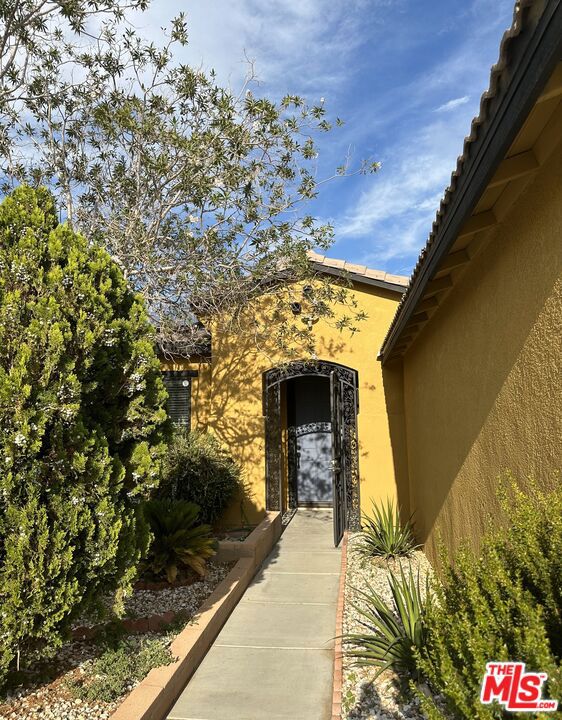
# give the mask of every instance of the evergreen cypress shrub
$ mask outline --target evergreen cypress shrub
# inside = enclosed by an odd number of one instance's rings
[[[526,493],[512,483],[511,491],[504,489],[502,503],[508,514],[509,524],[491,532],[484,538],[480,555],[465,547],[458,553],[452,566],[443,556],[443,577],[434,584],[431,600],[426,607],[426,644],[417,654],[418,671],[426,678],[433,691],[443,696],[450,714],[444,715],[441,708],[413,686],[429,720],[446,717],[465,720],[484,720],[511,716],[496,705],[483,705],[479,702],[481,685],[487,661],[523,661],[530,670],[547,672],[549,677],[545,697],[557,699],[562,698],[562,669],[560,612],[562,545],[562,489],[547,493],[531,483]],[[548,713],[549,717],[557,717],[561,713]]]
[[[165,393],[150,335],[151,328],[142,302],[128,287],[121,272],[104,249],[91,245],[66,225],[58,223],[52,198],[47,191],[20,186],[0,206],[0,682],[16,658],[22,666],[38,654],[45,655],[59,645],[73,618],[85,609],[102,592],[124,590],[134,577],[136,565],[146,548],[149,534],[136,506],[157,485],[166,424]]]
[[[233,499],[240,487],[241,471],[229,453],[212,434],[198,431],[186,432],[178,428],[170,445],[163,467],[162,478],[158,493],[161,498],[190,501],[200,507],[199,519],[201,523],[213,524]]]

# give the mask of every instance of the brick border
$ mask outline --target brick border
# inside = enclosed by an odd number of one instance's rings
[[[187,626],[172,642],[171,651],[176,660],[168,665],[152,669],[144,679],[131,692],[111,716],[111,720],[163,720],[206,654],[260,566],[279,538],[282,532],[281,513],[270,511],[262,522],[244,542],[235,544],[243,546],[251,539],[242,556],[227,576],[216,588],[199,609],[196,622]]]
[[[336,633],[334,649],[333,689],[332,700],[332,711],[331,720],[341,720],[342,716],[342,695],[343,673],[343,651],[342,646],[343,624],[343,619],[345,600],[345,589],[347,562],[348,531],[345,531],[342,542],[342,548],[340,577],[338,597],[336,613]]]

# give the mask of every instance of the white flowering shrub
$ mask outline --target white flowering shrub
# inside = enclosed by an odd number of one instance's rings
[[[148,534],[138,511],[139,500],[146,498],[159,476],[167,420],[164,407],[166,396],[151,338],[151,330],[143,304],[129,289],[121,272],[106,252],[58,222],[50,193],[21,186],[0,204],[0,682],[18,657],[20,666],[58,646],[74,617],[103,591],[124,589],[131,581],[142,552],[146,550]]]

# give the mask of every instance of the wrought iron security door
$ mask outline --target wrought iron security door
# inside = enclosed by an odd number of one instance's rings
[[[281,386],[285,381],[308,375],[329,377],[337,397],[339,455],[340,459],[338,484],[339,500],[339,510],[334,506],[334,540],[345,528],[358,529],[360,524],[358,448],[357,429],[358,397],[358,376],[356,371],[338,364],[324,361],[298,361],[264,372],[263,385],[263,401],[265,422],[266,506],[271,510],[289,511],[296,509],[296,488],[289,481],[288,492],[288,502],[286,502],[283,484],[283,444],[281,402]],[[296,460],[289,444],[287,461],[289,465]],[[294,475],[289,467],[288,476]],[[336,516],[339,524],[336,533]]]
[[[343,443],[342,400],[341,385],[336,373],[332,370],[330,377],[331,420],[332,432],[332,472],[333,494],[333,519],[334,541],[335,547],[340,543],[346,526],[346,512],[347,508],[344,463]]]

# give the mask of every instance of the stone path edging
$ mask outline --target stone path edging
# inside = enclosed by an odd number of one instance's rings
[[[229,562],[247,557],[252,557],[257,568],[267,556],[282,532],[282,517],[280,512],[270,510],[265,518],[248,536],[243,542],[228,540],[219,541],[217,552],[213,559],[218,562]]]
[[[187,626],[172,642],[171,653],[177,659],[170,665],[154,668],[128,696],[111,716],[111,720],[163,720],[177,698],[213,643],[225,622],[245,591],[260,565],[278,540],[282,529],[280,512],[269,512],[266,517],[244,542],[235,544],[243,546],[250,541],[244,550],[240,547],[240,558],[227,576],[201,606],[196,622]]]
[[[341,570],[336,615],[336,634],[334,648],[333,696],[332,699],[332,720],[341,720],[342,716],[342,694],[343,672],[343,650],[342,646],[343,624],[343,618],[345,599],[345,588],[347,561],[347,552],[348,534],[346,530],[342,541]]]

